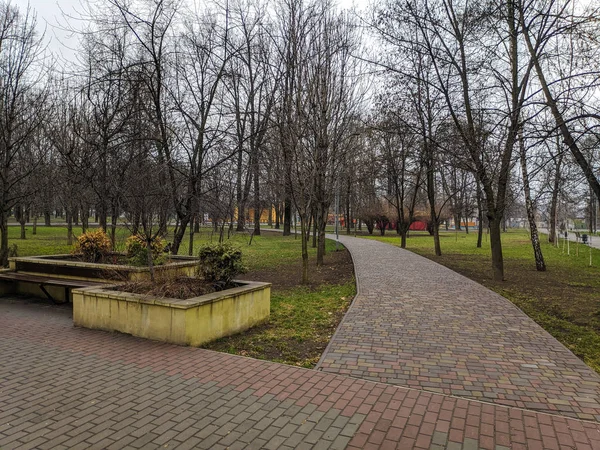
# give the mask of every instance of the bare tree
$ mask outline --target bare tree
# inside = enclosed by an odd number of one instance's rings
[[[48,110],[47,72],[44,68],[42,36],[36,33],[36,17],[30,8],[21,11],[9,2],[3,1],[0,4],[0,195],[0,266],[7,265],[8,249],[8,218],[10,210],[16,205],[32,195],[37,188],[35,183],[28,179],[35,171],[41,161],[40,157],[33,152],[33,137],[43,124]]]

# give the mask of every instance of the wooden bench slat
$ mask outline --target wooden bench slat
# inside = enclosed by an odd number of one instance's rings
[[[38,283],[55,286],[80,287],[99,286],[104,284],[102,283],[83,280],[70,280],[66,279],[50,278],[32,275],[22,274],[16,272],[10,274],[6,273],[0,274],[0,279],[11,281],[20,281]]]

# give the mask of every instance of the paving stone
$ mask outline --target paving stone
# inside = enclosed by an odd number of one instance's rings
[[[498,404],[522,407],[544,412],[595,421],[600,421],[600,377],[591,369],[508,300],[477,283],[435,262],[398,247],[372,240],[340,236],[340,241],[351,251],[359,284],[358,294],[317,367],[328,373],[347,374],[364,379],[475,399]]]
[[[342,373],[309,370],[203,350],[169,345],[120,334],[73,328],[69,309],[24,299],[1,298],[0,309],[0,380],[7,380],[0,391],[0,405],[10,405],[0,424],[0,446],[5,450],[33,445],[37,448],[159,448],[263,448],[363,448],[391,446],[401,448],[467,448],[475,443],[483,448],[556,447],[597,448],[600,429],[595,419],[596,379],[582,380],[581,365],[573,364],[566,392],[561,392],[554,376],[568,357],[559,352],[546,362],[533,359],[527,354],[538,346],[523,347],[524,359],[514,364],[535,364],[546,369],[522,368],[530,373],[499,373],[503,334],[498,337],[499,347],[487,349],[486,359],[475,350],[468,365],[464,362],[472,347],[466,346],[472,329],[463,330],[465,334],[447,354],[448,342],[440,343],[440,358],[429,361],[417,355],[396,366],[399,354],[387,349],[388,336],[383,336],[376,320],[364,326],[372,326],[376,352],[362,356],[361,350],[348,346],[346,356],[354,358],[353,367],[367,367],[375,382],[354,378]],[[506,396],[516,407],[472,401],[424,391],[419,376],[426,368],[431,382],[472,393],[487,389]],[[557,409],[549,414],[523,410],[525,402],[517,391],[541,380],[548,372],[548,379],[539,385],[539,395],[526,400],[535,405],[554,405]],[[422,330],[411,338],[424,348],[433,348],[438,325]],[[389,380],[415,381],[414,389],[379,382],[389,375]],[[590,414],[592,422],[566,417],[565,413]],[[406,331],[417,331],[409,313]],[[453,371],[463,385],[455,386],[455,377],[443,378]],[[404,378],[400,372],[406,365],[413,373]],[[489,322],[505,320],[503,315],[491,315]],[[472,320],[484,320],[475,307]],[[393,324],[388,334],[393,337],[399,327]],[[20,422],[17,426],[5,427],[10,419]],[[531,340],[541,331],[532,328]],[[489,304],[489,312],[497,312],[495,305]],[[378,308],[377,298],[372,297],[373,307]],[[353,306],[345,320],[352,320]],[[449,337],[461,336],[457,329]],[[393,367],[377,367],[381,362]],[[394,297],[389,291],[380,296]],[[523,323],[530,319],[518,316]]]

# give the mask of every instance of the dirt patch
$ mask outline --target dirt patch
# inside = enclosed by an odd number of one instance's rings
[[[481,255],[470,255],[453,254],[440,257],[426,256],[503,295],[510,297],[514,295],[535,299],[536,309],[558,318],[567,320],[572,323],[589,327],[600,333],[600,297],[595,286],[596,280],[591,279],[592,275],[582,272],[571,271],[567,274],[560,273],[558,269],[553,267],[544,272],[538,272],[530,261],[509,258],[505,258],[505,268],[506,280],[501,282],[493,280],[489,258]]]
[[[237,286],[233,284],[224,287],[201,279],[188,277],[179,277],[166,280],[148,281],[133,281],[115,287],[113,290],[163,298],[188,299],[230,288]]]
[[[263,270],[253,270],[238,278],[242,279],[272,283],[271,316],[268,322],[240,334],[217,340],[206,345],[208,349],[309,368],[315,366],[347,310],[355,293],[354,276],[354,269],[350,253],[343,248],[326,254],[323,266],[317,268],[315,258],[309,259],[310,282],[307,286],[301,283],[302,264],[300,259]]]
[[[352,280],[354,276],[354,270],[352,260],[349,251],[342,247],[338,251],[330,252],[325,256],[324,265],[320,267],[316,267],[316,257],[309,258],[309,285],[303,285],[313,289],[324,284],[343,284]],[[287,263],[278,265],[269,269],[257,270],[252,270],[236,278],[242,280],[247,280],[273,283],[273,290],[284,290],[294,288],[302,285],[302,262],[299,260],[292,263]]]

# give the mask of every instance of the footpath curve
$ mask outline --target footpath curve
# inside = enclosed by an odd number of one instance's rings
[[[0,298],[0,449],[118,449],[199,448],[222,449],[371,449],[380,448],[413,449],[600,449],[600,424],[596,421],[598,377],[506,300],[440,266],[389,245],[345,237],[341,239],[354,256],[360,291],[316,371],[194,348],[175,346],[127,336],[73,327],[70,310],[20,298]],[[497,404],[516,401],[515,407]],[[530,406],[524,397],[537,400]]]
[[[477,283],[433,261],[397,247],[374,240],[340,236],[340,241],[352,254],[357,278],[358,294],[319,363],[319,370],[389,384],[403,386],[499,404],[600,422],[600,378],[596,373],[508,300]]]

